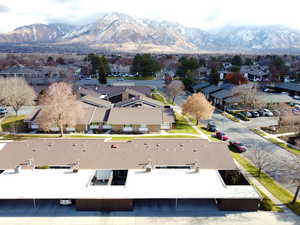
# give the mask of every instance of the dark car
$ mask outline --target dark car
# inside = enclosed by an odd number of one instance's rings
[[[213,132],[215,132],[217,129],[216,125],[215,125],[214,121],[209,121],[207,125],[207,130]]]
[[[253,118],[255,118],[259,117],[259,113],[255,111],[252,111],[251,114]]]
[[[230,141],[229,144],[230,147],[232,147],[240,153],[247,151],[247,147],[243,144],[239,142]]]
[[[8,112],[6,108],[0,107],[0,115],[4,115],[8,113],[6,112]]]
[[[262,109],[261,109],[257,111],[259,114],[259,116],[266,116],[266,112]]]
[[[229,138],[225,133],[218,131],[217,131],[215,136],[217,137],[215,138],[221,139],[219,140],[225,141],[229,140]]]

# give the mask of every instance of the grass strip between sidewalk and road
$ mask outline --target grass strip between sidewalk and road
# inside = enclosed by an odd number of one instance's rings
[[[75,138],[82,139],[101,139],[112,138],[112,140],[124,140],[143,139],[156,138],[166,139],[187,138],[199,138],[199,137],[191,135],[181,135],[183,134],[177,135],[167,135],[169,134],[163,135],[143,136],[96,136],[92,136],[76,134],[72,135],[67,134],[62,137],[63,138],[72,138],[77,139]],[[15,134],[17,135],[2,135],[3,139],[1,140],[13,140],[17,141],[20,140],[25,140],[37,138],[61,138],[59,134],[44,134],[46,135],[40,134],[21,135]]]
[[[268,137],[268,135],[264,132],[258,129],[252,128],[254,129],[249,129],[253,132],[269,141],[290,152],[297,155],[300,155],[300,150],[294,148],[289,146],[288,144],[278,140],[276,138]]]
[[[296,214],[300,216],[300,201],[298,200],[295,204],[291,204],[291,203],[293,199],[293,194],[273,179],[268,175],[266,173],[262,172],[260,177],[257,176],[258,172],[258,169],[247,159],[240,154],[238,153],[231,152],[233,158],[238,161],[238,162],[244,169],[258,180],[271,194],[284,204],[291,210]]]
[[[222,112],[222,115],[235,122],[239,122],[241,121],[232,115],[228,113],[224,112]]]

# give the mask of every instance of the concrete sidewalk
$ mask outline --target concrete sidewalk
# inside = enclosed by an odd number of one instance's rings
[[[253,184],[262,192],[269,198],[279,207],[283,209],[285,214],[289,214],[287,215],[292,216],[299,217],[293,212],[283,203],[278,199],[263,186],[256,178],[249,173],[235,160],[234,160],[237,166],[252,184]]]

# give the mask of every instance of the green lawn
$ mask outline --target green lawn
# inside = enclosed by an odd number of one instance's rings
[[[254,129],[250,129],[250,130],[259,135],[265,137],[266,135],[264,132],[258,129],[252,128]]]
[[[88,139],[99,139],[112,138],[112,140],[128,140],[150,138],[161,138],[165,139],[176,138],[198,138],[198,137],[190,135],[167,135],[169,134],[163,135],[143,136],[114,136],[116,137],[108,136],[95,136],[75,135],[71,135],[67,134],[62,138],[69,138]],[[27,135],[4,135],[3,138],[7,140],[23,140],[37,138],[60,138],[60,134],[31,134]]]
[[[161,102],[165,103],[164,99],[159,93],[155,92],[153,93],[152,94],[152,98]]]
[[[176,113],[175,114],[176,120],[175,129],[174,129],[168,132],[171,133],[185,133],[198,134],[198,133],[193,127],[189,125],[188,121],[185,119],[183,115]]]
[[[231,155],[232,154],[233,158],[237,160],[244,168],[244,169],[252,175],[255,176],[258,181],[267,189],[278,199],[294,212],[296,214],[300,216],[300,203],[299,199],[293,206],[291,202],[293,198],[293,194],[283,187],[273,179],[265,173],[263,171],[260,177],[257,177],[258,171],[256,167],[248,160],[241,155],[242,154],[234,153],[232,151]]]
[[[257,186],[256,188],[259,192],[263,198],[263,199],[260,206],[260,210],[266,211],[283,212],[283,209],[278,206],[266,195],[260,190],[259,189]]]
[[[228,113],[224,112],[223,111],[222,115],[235,122],[239,122],[241,121],[232,115]]]
[[[250,130],[257,134],[263,137],[269,141],[288,151],[289,151],[294,154],[300,155],[300,150],[294,148],[287,145],[287,144],[277,140],[277,139],[269,137],[267,137],[267,136],[263,131],[256,129],[252,129]]]

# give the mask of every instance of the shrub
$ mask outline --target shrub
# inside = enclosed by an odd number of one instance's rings
[[[46,165],[42,165],[44,166],[37,166],[36,169],[49,169],[50,167]]]

